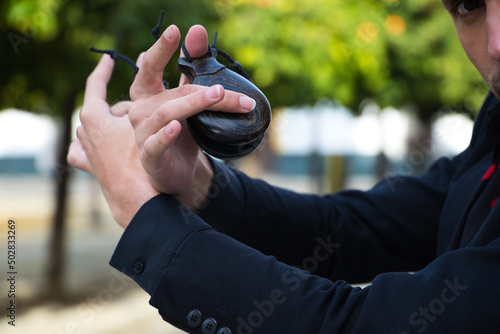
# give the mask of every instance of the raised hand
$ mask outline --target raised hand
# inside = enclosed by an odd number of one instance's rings
[[[176,195],[181,202],[194,210],[200,203],[200,193],[205,194],[213,176],[210,164],[193,139],[185,122],[186,118],[206,109],[231,112],[250,112],[255,106],[255,101],[242,94],[224,90],[220,85],[208,87],[187,84],[186,78],[182,77],[180,87],[166,91],[162,83],[164,68],[177,50],[180,40],[180,32],[176,26],[171,26],[165,30],[162,36],[143,56],[138,65],[140,69],[130,90],[130,95],[133,103],[129,112],[130,120],[134,128],[142,165],[149,174],[152,184],[162,192]],[[206,30],[201,26],[193,26],[186,36],[186,48],[192,57],[198,57],[207,52],[208,42]],[[193,195],[197,194],[197,203],[193,202]]]
[[[126,227],[139,208],[148,200],[159,193],[152,185],[146,172],[139,161],[139,151],[135,139],[134,130],[128,118],[128,112],[133,102],[128,101],[120,102],[112,107],[106,102],[107,85],[114,67],[114,62],[108,55],[104,55],[87,80],[83,106],[80,115],[81,125],[77,130],[77,139],[71,143],[68,155],[68,161],[71,165],[93,174],[98,180],[115,219],[122,227]]]

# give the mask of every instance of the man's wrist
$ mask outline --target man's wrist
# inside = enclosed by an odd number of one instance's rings
[[[206,155],[202,152],[200,152],[197,161],[194,174],[192,186],[185,192],[176,196],[177,200],[193,211],[197,211],[204,206],[213,180],[214,174],[212,166]]]
[[[152,185],[147,175],[138,174],[134,174],[133,179],[127,180],[120,180],[120,182],[116,182],[113,187],[103,187],[103,192],[107,201],[113,216],[117,223],[124,228],[126,228],[139,209],[148,201],[152,198],[160,194]]]

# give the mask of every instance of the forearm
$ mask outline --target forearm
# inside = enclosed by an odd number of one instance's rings
[[[461,333],[481,332],[489,333],[500,325],[496,313],[497,296],[495,288],[500,269],[490,264],[496,263],[500,255],[500,239],[487,246],[454,251],[439,258],[423,270],[415,274],[395,273],[381,275],[366,289],[353,288],[344,282],[325,279],[284,264],[214,230],[195,215],[184,215],[179,203],[165,195],[160,195],[148,202],[139,212],[125,232],[111,261],[112,265],[130,276],[151,295],[150,303],[157,308],[164,319],[191,333],[201,333],[200,326],[191,328],[186,317],[194,308],[200,311],[202,319],[214,318],[218,327],[227,326],[232,332],[281,333],[384,333],[392,331],[438,333],[448,332]]]
[[[204,318],[211,317],[216,319],[218,327],[227,326],[235,333],[246,329],[238,329],[240,326],[253,329],[257,332],[277,332],[298,333],[315,332],[320,323],[312,324],[304,321],[298,329],[284,323],[283,319],[296,318],[308,304],[315,309],[310,313],[320,317],[324,316],[327,309],[319,310],[321,302],[304,298],[310,284],[315,284],[315,294],[325,288],[337,289],[337,301],[341,302],[343,296],[347,296],[354,289],[342,282],[334,283],[329,280],[315,277],[307,273],[279,262],[216,231],[194,214],[186,215],[183,206],[168,195],[159,195],[147,203],[139,212],[125,232],[111,260],[111,265],[130,276],[152,296],[150,303],[157,308],[164,319],[188,332],[199,333],[201,328],[193,329],[186,322],[188,313],[194,309],[198,309]],[[343,316],[333,320],[332,330],[345,327],[348,321],[351,327],[359,310],[354,298],[343,312],[350,312],[354,316],[347,319]],[[268,315],[265,322],[256,326],[248,317],[256,310],[257,304],[267,309],[271,308],[272,317]]]
[[[446,197],[447,186],[454,170],[454,162],[443,159],[427,173],[417,177],[403,177],[385,180],[368,192],[346,191],[334,195],[324,196],[300,194],[272,186],[263,181],[250,178],[242,173],[215,162],[215,172],[219,181],[211,199],[199,214],[202,219],[219,231],[268,255],[272,255],[282,262],[308,269],[313,269],[315,274],[332,279],[344,279],[350,282],[369,281],[380,272],[391,271],[417,271],[435,258],[436,232],[442,204]],[[317,258],[317,253],[323,249],[332,254],[327,261],[318,261],[314,264],[307,260]],[[416,197],[422,206],[412,206]]]

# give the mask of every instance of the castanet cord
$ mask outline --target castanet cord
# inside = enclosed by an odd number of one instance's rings
[[[152,30],[152,32],[151,32],[155,39],[155,42],[159,39],[161,35],[160,34],[160,28],[165,12],[166,11],[162,10],[157,24]]]
[[[243,69],[242,65],[238,62],[233,60],[234,59],[225,52],[221,50],[216,48],[218,54],[219,54],[226,59],[229,63],[229,68],[242,76],[248,80],[251,81],[251,79],[247,72]]]
[[[124,55],[120,54],[115,50],[114,49],[108,50],[103,50],[92,47],[88,49],[93,52],[110,55],[112,59],[117,60],[122,60],[126,62],[134,69],[135,73],[137,73],[139,69],[136,65],[131,59]]]
[[[126,62],[133,68],[135,73],[134,75],[138,73],[139,69],[137,66],[131,59],[124,55],[120,54],[115,50],[114,49],[110,50],[105,50],[97,49],[93,47],[90,47],[89,50],[93,52],[99,53],[106,54],[110,55],[112,59],[117,60],[122,60]],[[162,80],[162,82],[165,88],[169,90],[169,85],[168,81],[164,80]]]
[[[236,61],[228,54],[224,51],[216,48],[216,43],[218,35],[218,32],[215,32],[214,38],[211,46],[208,44],[208,49],[206,55],[203,57],[210,57],[212,54],[212,49],[216,50],[218,55],[220,55],[227,60],[229,64],[229,68],[242,76],[251,82],[251,79],[247,72],[243,69],[242,65]],[[107,50],[103,50],[92,47],[88,49],[93,52],[99,53],[106,54],[110,55],[112,59],[117,60],[122,60],[129,64],[134,70],[135,74],[140,70],[135,63],[131,59],[126,56],[119,53],[113,49]],[[166,12],[162,10],[158,21],[156,26],[152,30],[151,32],[154,37],[155,43],[160,37],[160,27],[165,13]],[[187,50],[183,40],[182,47],[185,59],[189,62],[193,61]],[[169,87],[169,83],[165,80],[163,80],[163,84],[166,89],[170,88]]]

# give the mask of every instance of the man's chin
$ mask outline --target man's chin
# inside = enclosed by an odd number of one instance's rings
[[[496,75],[490,80],[490,84],[489,85],[492,92],[499,100],[500,98],[500,75]]]
[[[497,98],[498,99],[500,100],[500,86],[498,85],[491,85],[490,87],[492,92]]]

